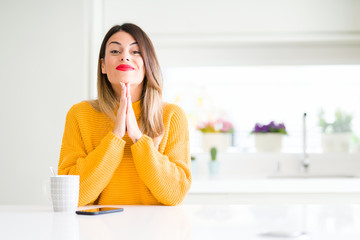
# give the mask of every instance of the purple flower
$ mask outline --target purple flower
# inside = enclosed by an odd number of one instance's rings
[[[257,123],[256,122],[254,129],[254,133],[258,133],[261,132],[261,128],[262,128],[261,124]]]
[[[264,125],[262,128],[262,132],[269,132],[270,126],[268,125]]]
[[[267,125],[263,125],[259,123],[257,123],[254,128],[254,131],[252,132],[257,133],[265,133],[269,131],[269,126]]]
[[[259,124],[261,123],[256,123],[252,132],[253,133],[276,133],[287,134],[285,126],[283,123],[277,124],[273,121],[272,120],[269,124],[265,125]]]

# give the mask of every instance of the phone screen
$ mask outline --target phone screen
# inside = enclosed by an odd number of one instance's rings
[[[109,207],[102,207],[100,208],[94,208],[83,210],[76,211],[76,214],[83,215],[96,215],[110,213],[117,212],[121,212],[125,209],[121,208]]]

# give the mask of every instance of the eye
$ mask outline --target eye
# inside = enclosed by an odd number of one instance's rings
[[[141,54],[140,51],[133,51],[133,54]]]
[[[111,50],[110,53],[113,54],[119,54],[121,52],[117,50]]]

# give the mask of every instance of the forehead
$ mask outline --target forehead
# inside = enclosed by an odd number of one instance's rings
[[[109,39],[107,43],[107,46],[112,45],[114,45],[110,43],[115,42],[117,42],[121,44],[122,46],[126,46],[131,44],[137,41],[133,38],[133,36],[128,33],[123,31],[120,31],[112,35]]]

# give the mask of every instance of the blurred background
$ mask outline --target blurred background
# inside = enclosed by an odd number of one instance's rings
[[[302,152],[303,113],[307,113],[307,150],[311,153],[323,153],[322,134],[333,130],[318,123],[321,115],[329,125],[335,122],[339,112],[342,117],[351,116],[351,122],[345,128],[350,134],[348,153],[357,153],[360,133],[360,2],[355,0],[292,0],[225,0],[221,1],[203,0],[174,2],[162,0],[147,1],[143,0],[124,1],[106,0],[66,0],[62,1],[46,0],[18,1],[0,0],[0,36],[0,102],[1,106],[0,129],[0,185],[1,195],[0,204],[41,204],[47,201],[43,188],[49,173],[48,166],[57,166],[66,114],[72,105],[83,100],[96,98],[96,77],[98,52],[103,36],[112,25],[131,22],[140,26],[153,41],[164,76],[164,100],[180,105],[188,116],[191,140],[191,152],[195,154],[204,152],[202,134],[198,129],[200,123],[224,119],[232,124],[231,141],[226,151],[237,153],[257,153],[252,131],[256,123],[266,124],[272,121],[285,124],[288,135],[283,138],[281,153],[298,153]]]

